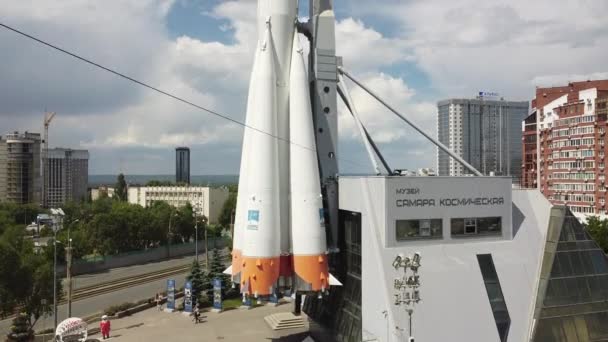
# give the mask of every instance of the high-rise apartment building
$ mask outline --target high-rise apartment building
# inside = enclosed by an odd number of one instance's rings
[[[522,155],[523,153],[522,163],[521,186],[525,188],[536,188],[537,178],[536,170],[538,161],[537,146],[538,141],[537,124],[537,118],[536,111],[535,111],[525,119],[523,123],[522,142],[523,146]]]
[[[176,183],[190,184],[190,149],[187,147],[177,147],[176,150]]]
[[[60,148],[48,149],[48,159],[46,164],[47,188],[45,191],[46,202],[49,207],[56,207],[70,201],[81,201],[85,200],[87,196],[88,178],[88,165],[89,153],[85,150],[76,150]]]
[[[21,133],[15,132],[10,134],[6,134],[0,148],[0,160],[4,159],[4,167],[0,167],[0,180],[4,179],[5,188],[0,188],[0,196],[4,190],[4,200],[11,202],[20,204],[31,203],[39,203],[41,187],[40,165],[41,139],[40,134],[27,132]]]
[[[523,185],[527,187],[536,187],[554,204],[567,205],[577,217],[583,218],[589,215],[606,215],[606,209],[606,134],[608,110],[608,80],[574,82],[564,86],[541,88],[536,88],[536,96],[532,103],[533,113],[524,124],[524,137],[536,134],[536,144],[524,142],[523,157],[536,155],[536,163],[530,162],[523,165]]]
[[[513,102],[480,96],[476,99],[450,99],[438,102],[438,135],[439,141],[462,157],[466,161],[485,175],[510,176],[518,183],[521,172],[521,158],[522,154],[521,139],[521,122],[528,115],[529,107],[528,102]],[[470,172],[446,153],[438,149],[437,162],[438,176],[460,176],[470,174]]]

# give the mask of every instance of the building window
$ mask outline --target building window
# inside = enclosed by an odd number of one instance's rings
[[[468,236],[491,235],[500,235],[502,230],[501,217],[488,217],[484,218],[455,218],[451,219],[451,235],[457,237]]]
[[[496,324],[501,342],[507,341],[508,334],[511,322],[507,307],[491,254],[479,254],[477,257],[483,279],[492,311]]]
[[[442,231],[442,219],[422,219],[418,220],[396,220],[396,237],[397,241],[411,240],[416,239],[441,238],[443,236]]]

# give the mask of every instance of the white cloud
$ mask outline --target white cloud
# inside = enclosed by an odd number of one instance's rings
[[[337,44],[337,54],[344,56],[344,63],[346,68],[362,71],[377,70],[382,67],[410,60],[411,56],[408,53],[408,46],[404,40],[386,38],[380,33],[372,28],[366,26],[362,21],[349,18],[339,21],[336,28]]]
[[[601,0],[556,3],[552,0],[501,0],[486,2],[469,0],[383,1],[352,0],[345,3],[336,3],[343,18],[336,27],[338,39],[337,53],[344,57],[344,66],[429,133],[435,134],[436,108],[429,95],[414,90],[399,66],[415,64],[430,80],[429,88],[439,97],[472,96],[479,90],[497,91],[511,99],[530,99],[536,85],[551,85],[559,82],[608,77],[604,59],[608,52],[608,27],[605,23],[608,2]],[[8,23],[161,88],[240,120],[244,119],[247,85],[256,41],[255,0],[222,1],[201,16],[201,21],[211,17],[219,20],[217,31],[229,36],[227,41],[202,40],[185,35],[172,39],[167,31],[167,14],[174,2],[169,0],[128,0],[99,3],[76,0],[45,2],[30,0],[0,0],[0,16]],[[181,143],[202,146],[222,146],[233,151],[229,158],[237,160],[242,128],[171,99],[161,96],[16,36],[12,33],[0,30],[3,61],[0,65],[0,128],[40,130],[42,111],[47,108],[60,113],[51,129],[54,143],[75,147],[79,143],[92,149],[165,149]],[[407,152],[420,167],[434,165],[434,151],[423,139],[354,85],[349,84],[355,103],[371,133],[391,154],[398,166],[409,167]],[[339,113],[343,144],[360,144],[352,120],[341,108]]]
[[[434,136],[436,131],[436,106],[432,103],[420,100],[414,90],[400,77],[382,72],[382,68],[411,60],[409,43],[401,39],[392,39],[388,38],[359,20],[346,19],[338,23],[336,30],[338,44],[336,53],[343,57],[345,68],[353,72],[358,79],[426,132]],[[425,139],[363,90],[351,82],[347,82],[352,99],[363,123],[381,149],[391,157],[389,163],[402,166],[419,167],[434,167],[434,157],[428,153],[430,149]],[[339,113],[339,128],[343,144],[362,144],[360,136],[353,119],[346,107],[340,104]],[[427,157],[418,158],[415,163],[408,159],[408,155],[418,153]],[[390,153],[393,146],[408,146],[400,153]],[[366,153],[360,148],[358,153]],[[365,156],[361,161],[366,163]]]
[[[550,0],[500,0],[488,2],[469,0],[446,0],[408,1],[386,0],[383,6],[359,0],[350,5],[364,15],[382,16],[401,28],[396,36],[415,46],[414,51],[418,66],[430,76],[433,86],[439,90],[443,96],[472,96],[478,89],[496,90],[511,98],[524,99],[532,97],[536,81],[555,75],[597,75],[608,70],[603,62],[604,56],[608,55],[608,26],[604,15],[608,10],[608,2],[601,0],[558,2]]]
[[[7,32],[0,32],[0,43],[11,48],[0,69],[4,79],[0,83],[1,95],[0,126],[21,130],[40,131],[42,112],[45,107],[60,113],[51,126],[51,145],[92,149],[92,165],[99,165],[95,156],[127,155],[133,163],[141,161],[138,172],[150,173],[149,168],[159,157],[159,153],[146,151],[167,151],[176,145],[222,146],[221,151],[230,150],[237,166],[242,130],[239,126],[126,81]],[[230,42],[204,41],[184,35],[171,40],[166,29],[167,16],[174,0],[129,0],[99,4],[76,0],[45,2],[22,0],[18,1],[0,1],[0,15],[18,27],[44,39],[193,102],[226,114],[237,120],[243,120],[248,82],[256,38],[256,1],[224,1],[202,15],[222,20],[217,29],[234,35]],[[379,93],[428,129],[432,126],[424,114],[431,105],[415,101],[413,92],[401,78],[381,73],[381,68],[412,59],[405,39],[389,39],[360,20],[346,18],[337,24],[338,54],[344,57],[346,66],[361,77]],[[388,144],[408,139],[405,126],[358,89],[353,89],[353,98],[367,127],[378,142]],[[341,110],[342,135],[346,144],[360,144],[351,121]],[[172,162],[151,167],[167,173]],[[139,150],[142,158],[133,154]]]

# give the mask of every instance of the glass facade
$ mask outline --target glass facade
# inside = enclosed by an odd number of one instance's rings
[[[473,236],[488,235],[500,235],[502,230],[501,217],[485,217],[481,218],[455,218],[451,219],[451,235],[454,237]]]
[[[176,150],[176,183],[186,184],[190,184],[190,149],[186,147],[177,147]]]
[[[536,314],[537,324],[533,341],[544,342],[562,341],[569,342],[608,341],[608,260],[605,254],[591,238],[582,225],[568,210],[559,236],[544,296],[537,306]]]
[[[361,214],[348,211],[340,211],[340,230],[339,243],[340,252],[330,256],[330,272],[334,275],[343,283],[343,287],[332,287],[329,295],[320,300],[310,296],[305,300],[303,309],[316,324],[311,324],[311,333],[317,341],[362,342],[361,304]]]
[[[508,334],[511,321],[499,280],[491,254],[479,254],[477,257],[481,272],[484,282],[493,314],[501,341],[503,342],[507,341]]]
[[[419,239],[442,238],[442,219],[421,219],[419,220],[396,220],[396,240],[399,241]]]

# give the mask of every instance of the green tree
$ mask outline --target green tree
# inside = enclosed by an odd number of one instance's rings
[[[20,310],[26,314],[29,326],[33,327],[41,316],[52,312],[53,292],[53,264],[46,255],[52,255],[53,245],[49,245],[42,254],[35,254],[32,247],[18,251],[4,241],[0,241],[0,278],[0,316],[6,316],[12,314],[18,306],[21,306]],[[61,281],[59,279],[56,284],[59,298],[63,292]]]
[[[128,198],[127,193],[127,186],[125,178],[123,174],[121,174],[123,173],[119,174],[117,178],[117,182],[115,192],[115,197],[120,201],[127,201]]]
[[[608,219],[600,219],[596,216],[592,216],[587,218],[586,228],[589,233],[595,242],[603,249],[605,253],[608,253]]]
[[[22,300],[23,310],[30,319],[30,325],[32,328],[42,316],[52,314],[53,310],[53,264],[39,255],[31,254],[23,256],[23,269],[29,279],[26,295]],[[56,287],[57,289],[57,300],[62,299],[63,289],[61,279],[57,279]],[[54,247],[50,246],[46,249],[51,249]]]
[[[218,223],[225,229],[230,229],[230,224],[233,223],[233,218],[236,208],[237,196],[237,192],[231,192],[228,198],[223,205],[222,209],[218,218]]]
[[[196,303],[203,307],[209,306],[211,302],[210,293],[210,288],[211,290],[208,274],[202,270],[199,263],[195,261],[193,261],[190,274],[185,278],[192,283],[193,298]]]
[[[175,236],[175,241],[184,243],[188,241],[195,236],[195,221],[194,212],[193,208],[189,202],[186,205],[175,210],[175,216],[173,220],[172,229]],[[200,227],[200,217],[199,220],[199,229]]]
[[[209,278],[211,288],[214,280],[213,279],[217,278],[221,279],[222,283],[222,291],[224,294],[226,290],[231,281],[229,276],[223,273],[226,268],[226,258],[221,254],[219,249],[215,248],[211,252],[210,267],[210,273]]]
[[[7,336],[7,341],[34,341],[34,331],[30,327],[28,318],[27,314],[22,313],[17,315],[13,320],[13,323]]]
[[[14,309],[20,301],[25,295],[22,284],[23,285],[29,280],[21,267],[21,259],[19,253],[15,248],[4,241],[0,240],[0,317],[4,317],[12,313]]]

